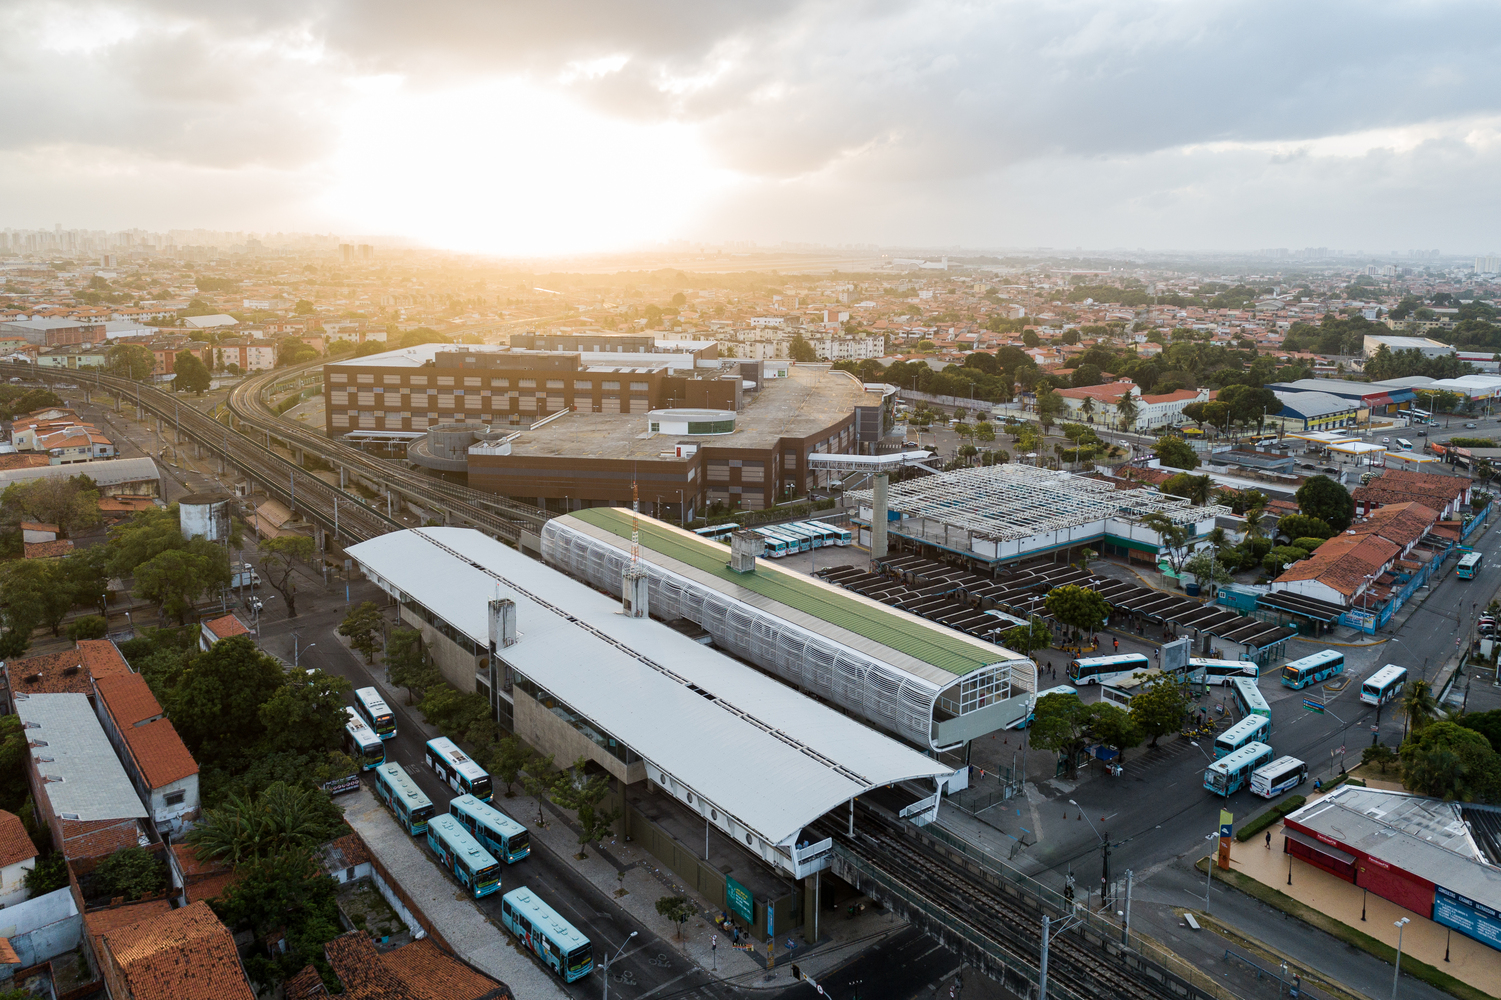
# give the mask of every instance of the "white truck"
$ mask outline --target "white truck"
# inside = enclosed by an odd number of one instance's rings
[[[236,589],[245,586],[253,587],[261,585],[262,581],[251,564],[247,562],[232,565],[232,572],[231,589]]]

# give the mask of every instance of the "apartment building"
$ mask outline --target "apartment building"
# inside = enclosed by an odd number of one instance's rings
[[[213,368],[220,369],[226,368],[231,364],[236,365],[243,371],[272,370],[276,364],[276,347],[265,344],[253,344],[241,341],[220,342],[212,348]]]

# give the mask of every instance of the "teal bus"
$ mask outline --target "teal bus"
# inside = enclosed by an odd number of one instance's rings
[[[722,542],[728,544],[731,535],[741,527],[739,523],[727,522],[719,524],[693,529],[694,533],[708,540]]]
[[[1344,655],[1336,650],[1326,649],[1286,664],[1282,668],[1281,681],[1283,685],[1295,689],[1301,689],[1315,683],[1321,683],[1327,679],[1343,672],[1345,665]]]
[[[1456,577],[1463,579],[1472,579],[1476,576],[1482,561],[1483,555],[1480,551],[1470,550],[1461,556],[1456,567]]]
[[[366,723],[353,707],[345,706],[347,717],[344,739],[344,750],[350,756],[359,762],[362,770],[371,770],[385,762],[385,744]]]
[[[1235,752],[1217,760],[1205,770],[1204,787],[1216,794],[1226,797],[1250,783],[1253,772],[1272,761],[1275,753],[1270,746],[1259,742],[1251,742]]]
[[[501,866],[463,826],[455,816],[440,813],[427,822],[426,835],[428,846],[443,867],[465,887],[475,899],[498,891],[501,887]]]
[[[488,799],[492,796],[491,779],[487,772],[447,737],[437,737],[426,742],[424,759],[437,775],[457,793],[463,795],[471,795],[481,799]]]
[[[420,835],[426,831],[429,820],[435,813],[433,803],[399,764],[393,762],[382,764],[375,768],[376,792],[381,801],[390,809],[404,829],[412,836]]]
[[[1232,678],[1239,676],[1258,677],[1259,668],[1256,662],[1190,657],[1188,673],[1204,672],[1204,683],[1217,683],[1228,687]]]
[[[1214,752],[1217,759],[1225,757],[1252,742],[1265,742],[1270,736],[1270,719],[1262,715],[1250,714],[1220,734],[1214,741]]]
[[[460,795],[449,802],[450,814],[487,850],[508,864],[515,863],[530,855],[529,833],[524,826],[490,804],[470,795]]]
[[[592,970],[592,948],[589,940],[526,887],[521,887],[502,896],[501,925],[514,934],[522,945],[532,952],[552,971],[568,982],[580,979]]]
[[[1243,716],[1258,715],[1270,719],[1270,709],[1255,680],[1247,677],[1231,677],[1230,683],[1236,704]]]

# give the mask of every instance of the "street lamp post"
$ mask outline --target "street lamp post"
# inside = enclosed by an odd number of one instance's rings
[[[1099,830],[1094,827],[1092,822],[1075,800],[1069,799],[1069,803],[1080,809],[1080,814],[1084,816],[1091,829],[1099,839],[1102,852],[1101,899],[1102,906],[1105,906],[1107,890],[1109,883],[1109,850],[1108,833],[1102,836]]]
[[[609,988],[609,967],[613,957],[607,954],[603,966],[603,996],[604,1000],[608,1000]],[[632,931],[616,952],[613,958],[617,959],[621,953],[633,938],[637,936],[638,931]]]
[[[1394,970],[1394,975],[1392,996],[1393,1000],[1396,1000],[1400,971],[1401,950],[1403,929],[1410,922],[1410,918],[1404,917],[1393,923],[1399,932]]]

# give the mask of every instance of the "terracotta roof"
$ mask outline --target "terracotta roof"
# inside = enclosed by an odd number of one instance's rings
[[[362,931],[351,931],[325,943],[325,954],[344,990],[344,995],[351,1000],[405,1000],[404,983],[382,963],[371,939]]]
[[[364,932],[353,931],[334,939],[325,945],[325,953],[349,1000],[510,1000],[511,994],[506,985],[478,972],[441,950],[429,937],[384,954],[378,953],[372,941]]]
[[[232,613],[221,617],[203,622],[203,626],[207,628],[219,639],[224,639],[239,635],[249,635],[251,631]]]
[[[305,1000],[328,995],[327,990],[317,969],[310,964],[284,982],[283,989],[286,1000]]]
[[[239,961],[233,937],[204,902],[198,902],[105,935],[104,943],[111,960],[119,968],[132,1000],[256,1000]]]
[[[235,873],[231,867],[216,859],[201,859],[193,846],[182,843],[172,845],[171,849],[185,883],[184,889],[188,902],[218,899],[235,880]]]
[[[77,648],[85,664],[94,678],[126,674],[131,672],[131,668],[112,640],[102,639],[100,640],[81,640],[77,642]]]
[[[1055,390],[1056,394],[1063,397],[1079,399],[1090,398],[1113,403],[1127,393],[1136,388],[1135,384],[1128,381],[1123,381],[1093,386],[1061,389]]]
[[[169,720],[164,718],[123,731],[125,742],[138,763],[143,777],[150,788],[157,789],[198,773],[198,766]]]
[[[72,540],[64,539],[58,539],[49,541],[34,543],[23,543],[24,559],[34,559],[61,558],[73,550],[74,544]]]
[[[0,938],[0,965],[20,965],[21,961],[8,938]]]
[[[157,505],[152,498],[144,497],[102,497],[98,502],[98,506],[101,513],[112,514],[132,513],[151,509]]]
[[[158,899],[117,907],[86,912],[84,918],[86,929],[94,943],[95,955],[101,954],[101,939],[111,933],[171,912],[172,906],[166,899]]]
[[[58,525],[40,522],[22,521],[19,526],[23,531],[27,530],[36,531],[47,531],[55,534],[60,532],[60,528]]]
[[[1141,398],[1146,404],[1158,404],[1183,400],[1191,400],[1198,399],[1200,395],[1200,390],[1181,389],[1170,393],[1153,395],[1144,394]]]
[[[138,674],[131,673],[96,678],[95,686],[110,715],[121,731],[162,716],[163,711],[143,677]]]
[[[48,456],[27,452],[0,455],[0,471],[7,471],[46,466],[50,465],[50,460]]]
[[[64,819],[60,821],[63,839],[62,850],[67,859],[76,860],[104,856],[122,848],[138,846],[144,830],[135,818],[96,820],[76,820]]]
[[[1348,529],[1357,536],[1375,535],[1388,540],[1405,549],[1422,538],[1438,520],[1439,512],[1416,502],[1405,502],[1384,506],[1372,512],[1368,520]]]
[[[12,812],[0,810],[0,869],[38,856],[38,851],[28,835],[20,818]]]
[[[1340,535],[1323,543],[1309,559],[1293,563],[1273,582],[1315,580],[1330,587],[1347,597],[1354,596],[1362,586],[1401,552],[1399,546],[1378,536]]]
[[[6,661],[4,667],[11,693],[77,693],[93,695],[90,671],[84,668],[84,659],[81,649],[76,649]]]

